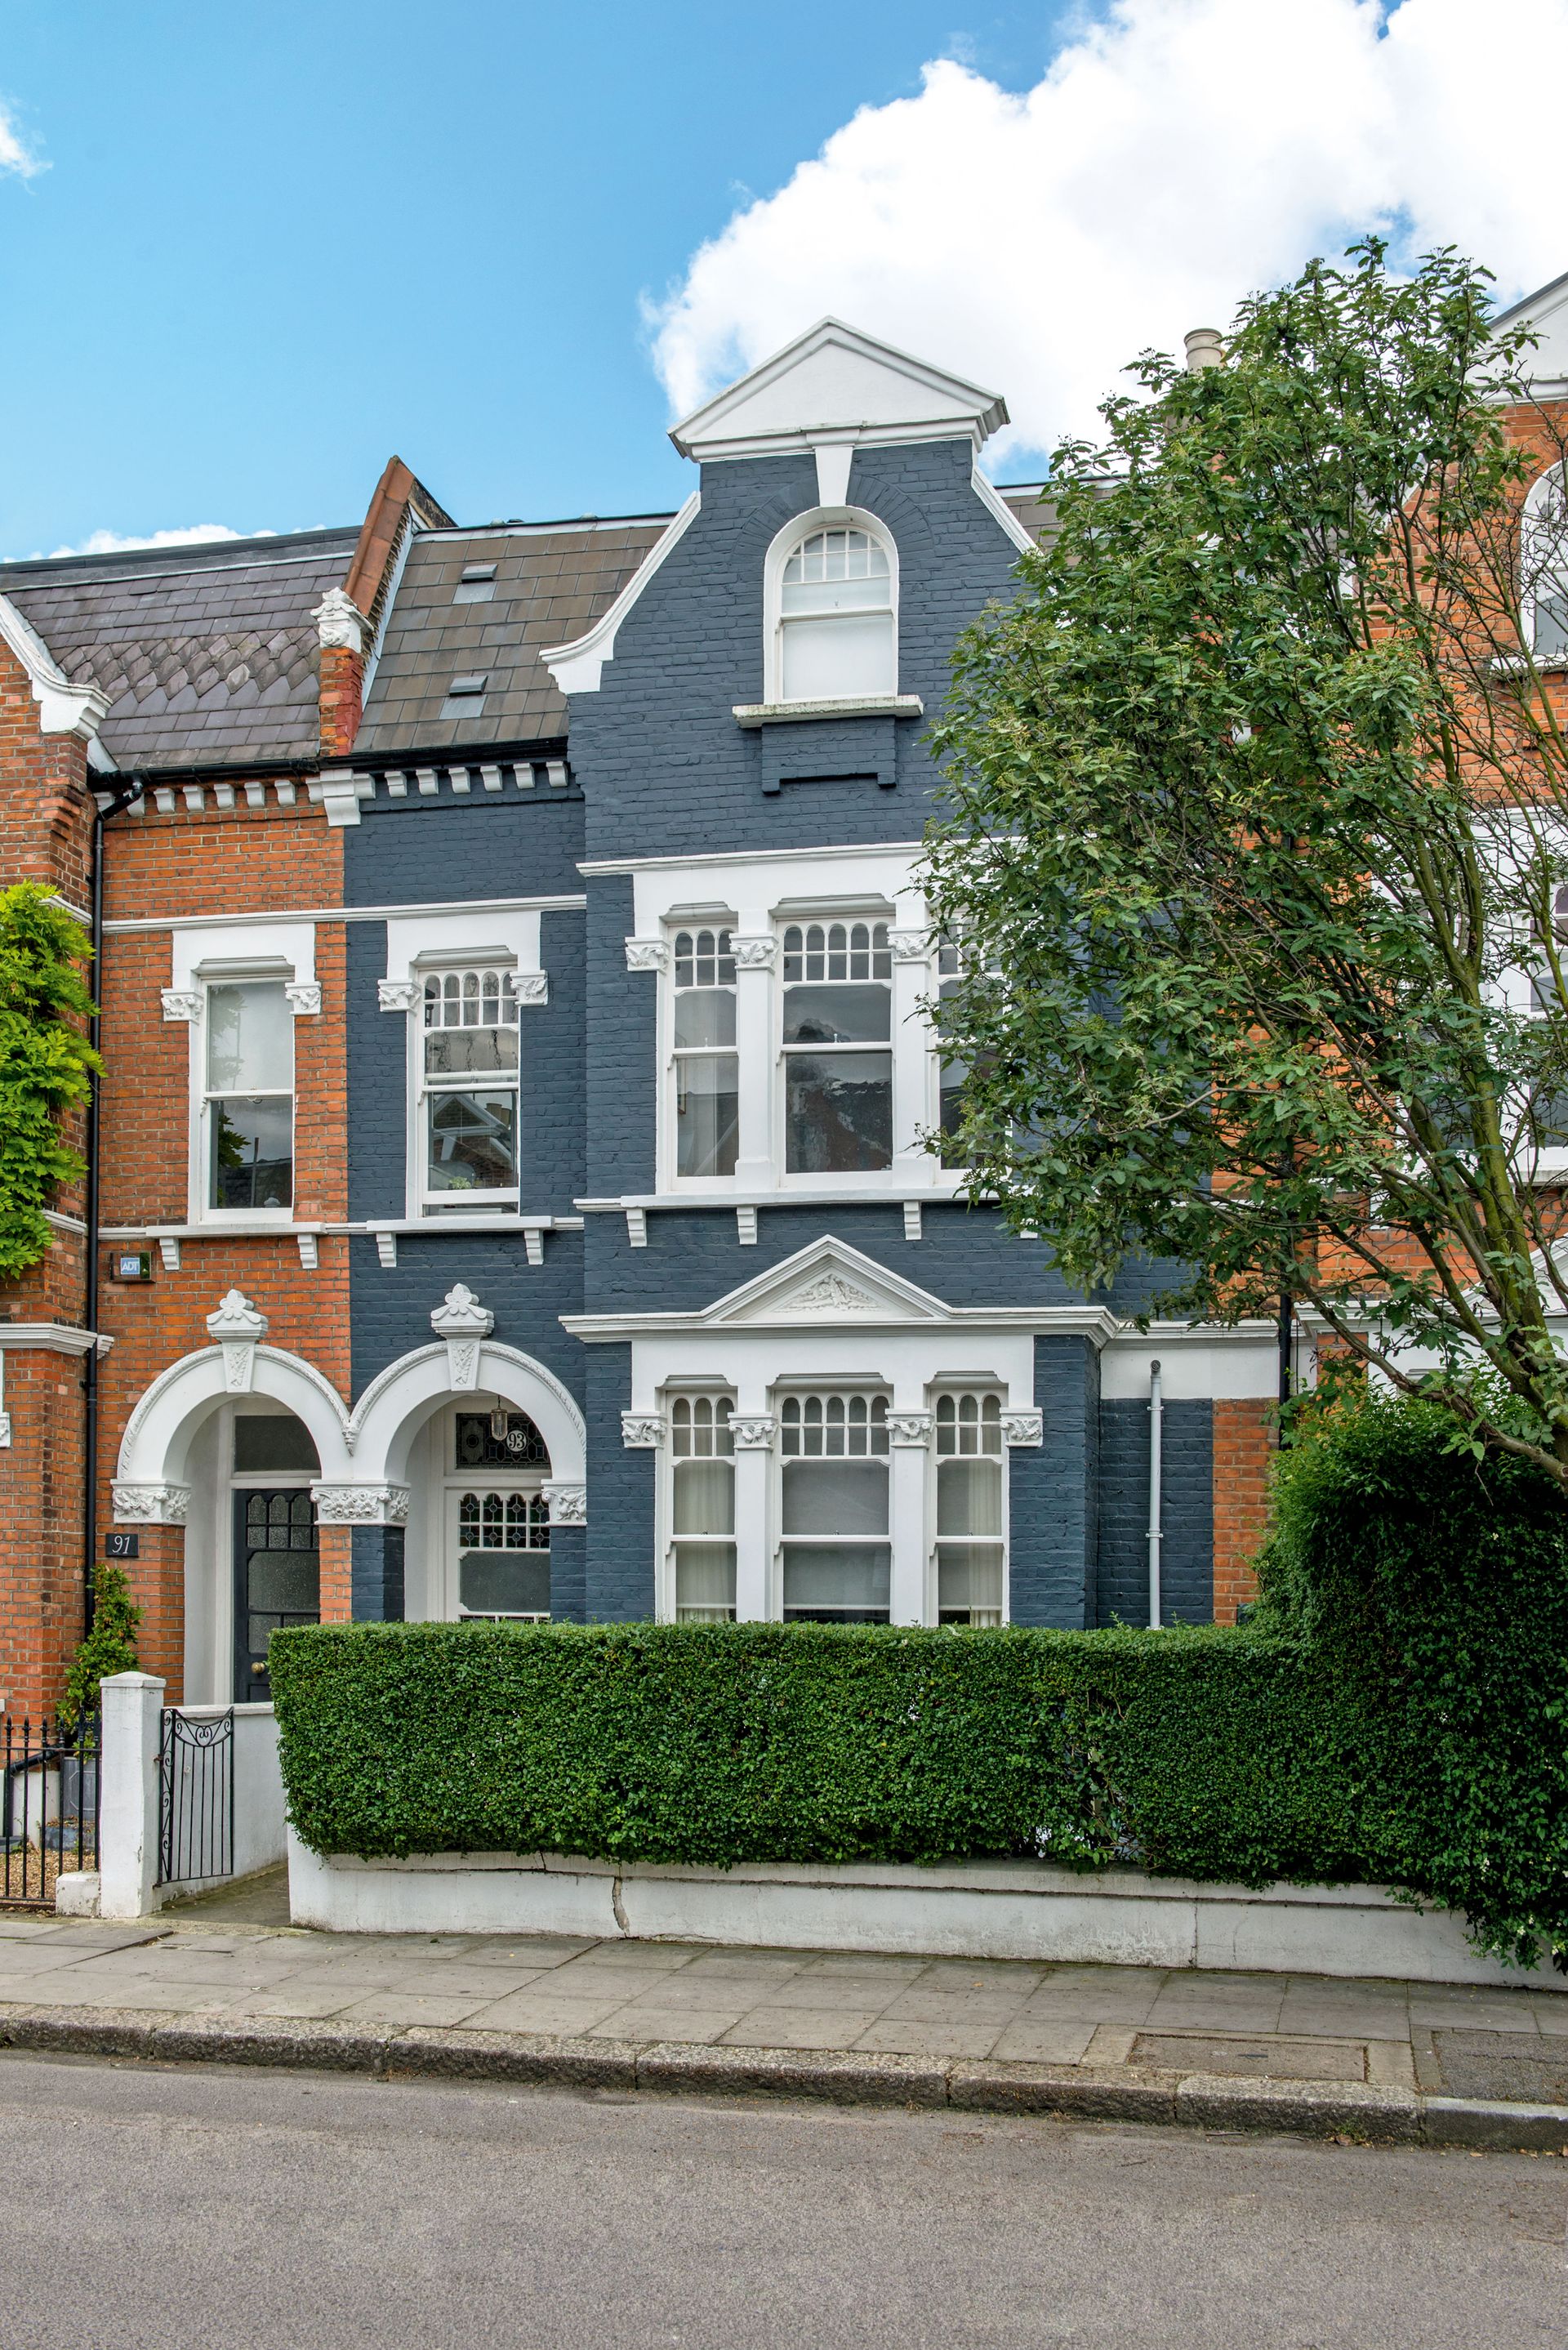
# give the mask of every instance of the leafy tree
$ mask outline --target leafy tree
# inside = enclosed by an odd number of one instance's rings
[[[135,1637],[143,1612],[131,1602],[128,1580],[122,1569],[107,1564],[98,1566],[95,1576],[96,1600],[93,1625],[79,1645],[67,1670],[65,1690],[56,1712],[60,1727],[72,1731],[84,1713],[91,1713],[99,1703],[99,1685],[105,1677],[139,1669]]]
[[[39,886],[24,882],[0,894],[0,1279],[15,1277],[44,1255],[52,1233],[43,1212],[61,1185],[80,1179],[85,1161],[61,1137],[61,1116],[88,1099],[92,1075],[100,1066],[82,1032],[94,1009],[81,973],[88,953],[81,926]]]
[[[1522,502],[1543,464],[1561,463],[1568,411],[1529,403],[1527,337],[1493,330],[1485,273],[1445,251],[1398,279],[1373,239],[1242,307],[1218,364],[1196,373],[1148,354],[1132,370],[1139,389],[1105,403],[1105,445],[1068,444],[1054,459],[1054,536],[1023,560],[1018,603],[989,613],[959,648],[952,702],[936,737],[951,772],[950,808],[929,838],[926,877],[938,918],[964,957],[941,1012],[955,1061],[968,1064],[960,1132],[946,1143],[1017,1227],[1037,1229],[1070,1278],[1095,1288],[1134,1250],[1175,1262],[1161,1308],[1224,1321],[1274,1312],[1282,1291],[1303,1302],[1360,1361],[1446,1406],[1460,1444],[1526,1456],[1568,1486],[1568,1366],[1552,1343],[1548,1315],[1568,1310],[1563,1189],[1542,1179],[1568,1159],[1568,747],[1563,732],[1568,566],[1562,493]],[[1500,1413],[1487,1369],[1514,1403]]]

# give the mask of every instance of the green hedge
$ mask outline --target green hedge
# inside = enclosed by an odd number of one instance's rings
[[[1300,1644],[1237,1631],[969,1632],[639,1624],[622,1627],[341,1626],[279,1632],[269,1651],[286,1783],[296,1828],[315,1849],[380,1856],[439,1850],[549,1850],[646,1862],[852,1862],[1029,1855],[1086,1869],[1125,1860],[1167,1873],[1243,1882],[1354,1877],[1362,1863],[1356,1724],[1350,1706],[1324,1699]]]

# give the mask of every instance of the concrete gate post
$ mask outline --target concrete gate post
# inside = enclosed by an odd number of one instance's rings
[[[102,1737],[99,1846],[99,1914],[102,1918],[136,1918],[156,1911],[159,1839],[159,1758],[161,1722],[166,1684],[162,1679],[140,1672],[125,1672],[104,1679],[100,1686]]]

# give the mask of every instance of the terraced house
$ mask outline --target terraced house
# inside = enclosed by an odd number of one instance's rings
[[[1278,1368],[1273,1328],[1133,1327],[1153,1274],[1075,1295],[926,1147],[962,1073],[944,1064],[931,1014],[956,951],[931,932],[915,869],[940,779],[925,746],[956,636],[1012,579],[1044,510],[1037,485],[998,492],[976,463],[1006,411],[992,394],[827,320],[686,420],[673,435],[695,478],[676,515],[462,525],[394,459],[358,529],[0,568],[0,828],[6,879],[34,875],[89,921],[101,886],[104,1082],[98,1195],[60,1200],[50,1256],[0,1297],[5,1402],[0,1688],[17,1712],[51,1703],[83,1622],[85,1565],[114,1537],[146,1614],[142,1659],[189,1702],[265,1697],[271,1629],[321,1617],[746,1618],[1079,1626],[1147,1618],[1153,1565],[1165,1619],[1229,1617],[1249,1591]]]

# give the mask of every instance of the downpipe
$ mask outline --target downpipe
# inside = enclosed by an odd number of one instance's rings
[[[85,1326],[92,1340],[84,1357],[84,1634],[92,1631],[96,1613],[97,1505],[99,1406],[98,1327],[99,1297],[100,1087],[96,1071],[89,1080],[87,1139]],[[106,803],[96,796],[91,841],[90,962],[89,983],[94,1008],[88,1025],[88,1040],[96,1053],[101,1045],[104,827],[107,820],[142,796],[146,785],[140,776],[124,778]]]
[[[1152,1629],[1162,1626],[1162,1565],[1161,1555],[1163,1405],[1161,1364],[1158,1357],[1150,1362],[1148,1492],[1148,1623]]]

